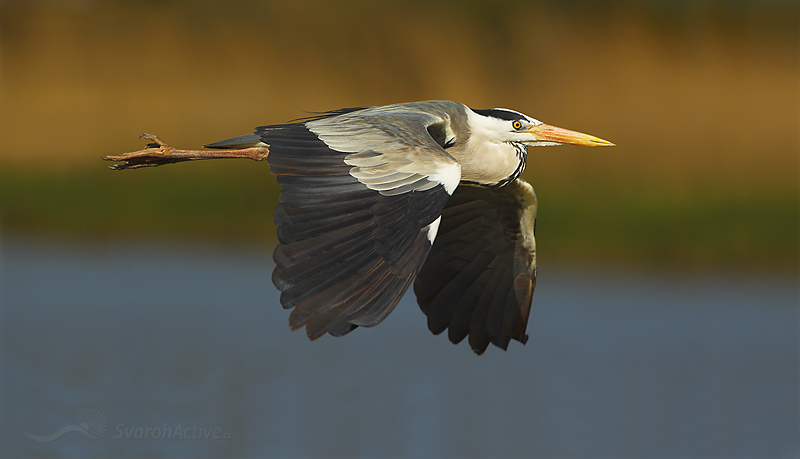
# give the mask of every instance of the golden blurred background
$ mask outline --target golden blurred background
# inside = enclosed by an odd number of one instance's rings
[[[245,161],[201,162],[113,173],[99,157],[143,148],[138,134],[151,131],[175,147],[189,148],[250,132],[255,126],[285,122],[312,111],[428,99],[452,99],[476,108],[507,107],[551,124],[596,135],[619,145],[611,150],[568,146],[530,149],[526,177],[536,188],[540,203],[538,231],[540,266],[580,264],[629,269],[701,272],[735,269],[770,275],[798,274],[800,113],[800,6],[794,1],[417,1],[244,1],[0,0],[0,222],[3,234],[52,239],[91,239],[102,243],[155,239],[178,239],[268,245],[275,243],[271,214],[279,189],[264,163]]]

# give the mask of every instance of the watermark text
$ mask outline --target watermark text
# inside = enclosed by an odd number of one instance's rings
[[[231,432],[223,432],[220,427],[206,427],[202,424],[198,426],[197,425],[184,427],[180,424],[172,426],[165,424],[160,427],[130,427],[121,423],[115,425],[115,430],[114,439],[221,439],[227,439],[231,438]]]

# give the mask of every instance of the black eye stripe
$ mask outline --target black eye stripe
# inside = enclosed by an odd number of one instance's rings
[[[523,120],[525,119],[524,116],[519,113],[508,110],[502,109],[473,109],[474,112],[484,116],[492,117],[508,121]]]

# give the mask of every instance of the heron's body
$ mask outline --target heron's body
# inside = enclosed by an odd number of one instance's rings
[[[459,181],[487,186],[496,186],[504,184],[517,177],[525,168],[526,147],[521,144],[514,144],[492,137],[492,129],[497,123],[459,103],[448,101],[425,101],[352,109],[344,113],[334,112],[323,114],[317,118],[301,123],[334,151],[355,153],[376,148],[382,151],[398,153],[407,161],[418,164],[419,169],[424,170],[434,164],[453,165],[452,159],[461,169]],[[271,126],[264,126],[255,133],[208,145],[209,148],[238,148],[261,145],[267,146]],[[446,150],[447,155],[441,155],[441,150]],[[420,136],[426,130],[429,136]]]
[[[254,133],[205,146],[230,151],[230,157],[266,158],[282,186],[281,201],[274,214],[280,244],[275,251],[274,285],[282,291],[281,302],[285,308],[293,308],[289,321],[293,329],[304,327],[312,340],[329,333],[340,337],[358,326],[374,326],[386,318],[412,283],[434,334],[449,329],[449,339],[455,343],[467,336],[474,351],[481,354],[490,342],[505,349],[512,338],[523,342],[536,276],[534,228],[536,215],[536,199],[531,186],[519,178],[525,167],[527,146],[573,143],[588,145],[611,145],[600,139],[546,125],[519,113],[504,109],[474,110],[454,101],[426,101],[334,111],[294,123],[258,127]],[[181,153],[159,159],[137,153],[111,159],[129,161],[123,168],[221,156],[225,154],[172,150]]]

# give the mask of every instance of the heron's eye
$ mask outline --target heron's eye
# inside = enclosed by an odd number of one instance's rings
[[[518,130],[522,128],[522,124],[520,120],[515,120],[514,122],[513,120],[512,127],[516,130]]]

